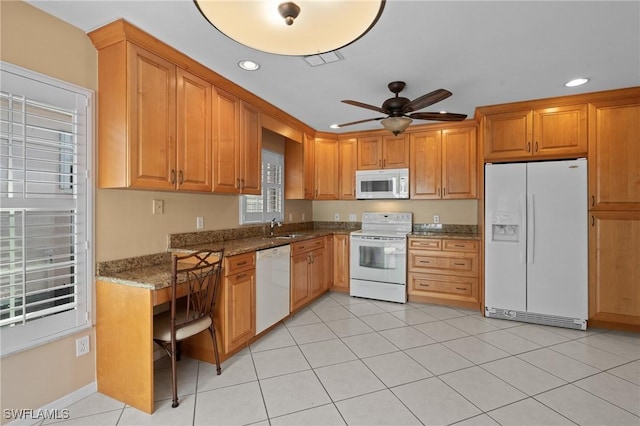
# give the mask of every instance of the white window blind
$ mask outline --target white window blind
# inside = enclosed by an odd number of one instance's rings
[[[262,153],[261,173],[262,187],[261,195],[245,195],[241,197],[240,223],[260,223],[269,221],[275,219],[281,222],[284,218],[284,156],[267,150],[263,150]]]
[[[3,62],[0,83],[0,337],[0,354],[4,356],[17,350],[24,349],[88,325],[89,293],[92,271],[89,244],[92,211],[88,167],[90,163],[90,106],[92,92]]]

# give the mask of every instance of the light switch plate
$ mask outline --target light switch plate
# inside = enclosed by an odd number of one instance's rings
[[[152,204],[153,210],[152,212],[154,215],[159,214],[163,214],[164,212],[164,204],[163,200],[154,199]]]
[[[196,228],[199,229],[203,229],[204,227],[204,218],[199,216],[196,219]]]

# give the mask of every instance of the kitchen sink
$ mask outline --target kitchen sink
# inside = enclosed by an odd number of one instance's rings
[[[302,236],[304,234],[287,234],[285,235],[280,235],[273,237],[276,239],[290,239]]]

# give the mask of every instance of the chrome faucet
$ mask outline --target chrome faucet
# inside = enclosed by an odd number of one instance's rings
[[[269,235],[272,236],[274,236],[274,230],[276,224],[279,228],[280,227],[282,226],[281,222],[276,222],[276,218],[273,218],[270,223],[270,231]]]

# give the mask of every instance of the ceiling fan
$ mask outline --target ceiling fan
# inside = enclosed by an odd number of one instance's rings
[[[461,114],[445,112],[413,112],[421,109],[441,101],[452,95],[450,91],[443,89],[438,89],[417,98],[411,101],[407,98],[398,95],[405,87],[405,82],[399,81],[395,81],[388,84],[389,90],[396,95],[384,101],[381,107],[379,107],[352,100],[342,100],[343,103],[368,109],[382,113],[388,116],[355,121],[337,125],[339,128],[351,125],[372,121],[381,120],[381,124],[395,135],[403,132],[411,123],[413,119],[441,121],[462,121],[467,117],[466,114]]]

